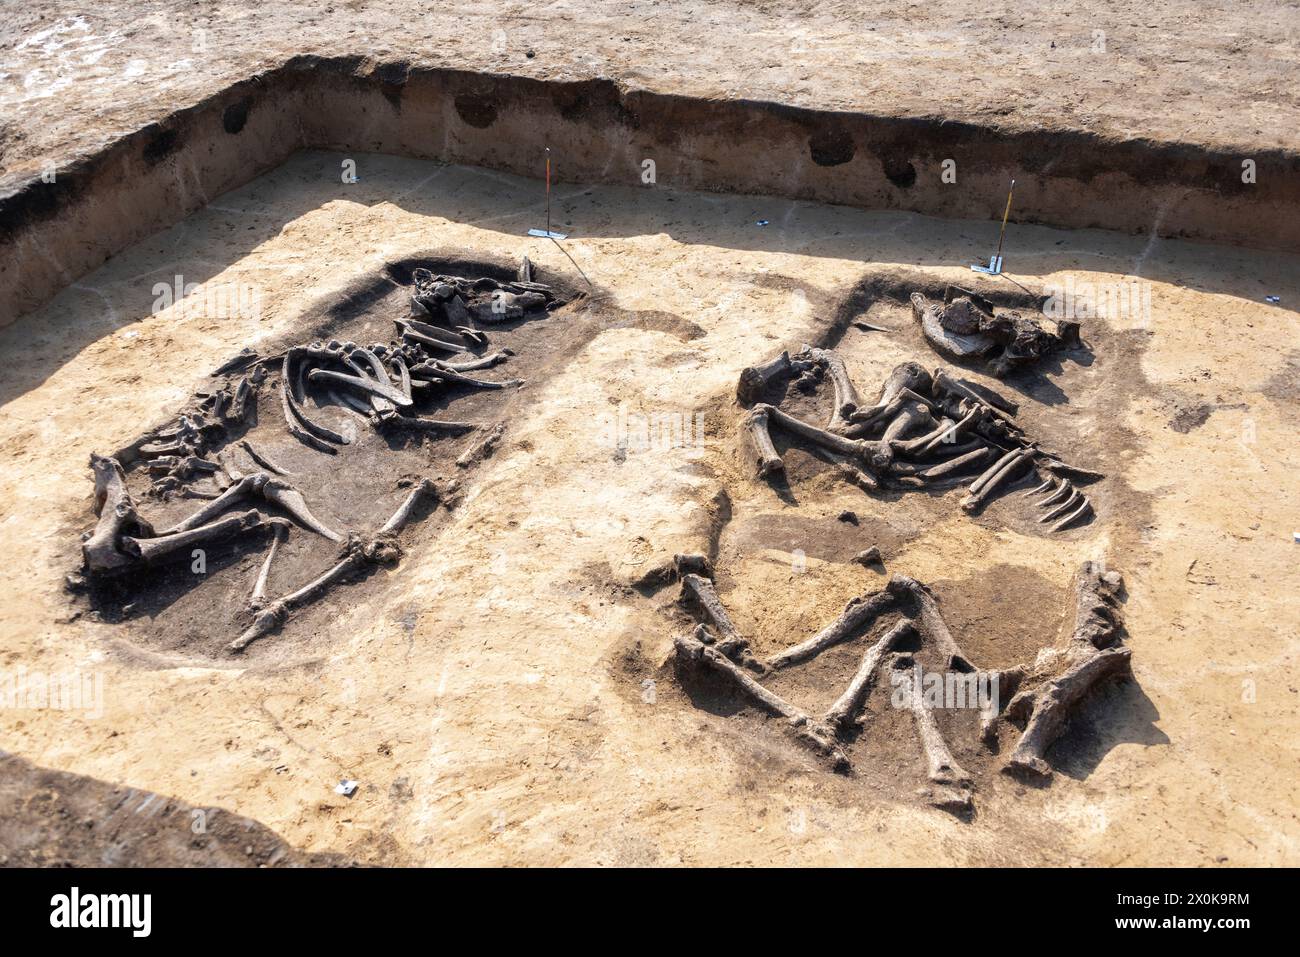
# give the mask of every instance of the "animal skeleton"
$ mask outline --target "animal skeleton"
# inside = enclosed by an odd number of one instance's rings
[[[110,456],[91,455],[97,525],[83,537],[84,568],[93,579],[122,575],[210,545],[270,530],[271,542],[247,604],[254,621],[228,648],[235,653],[279,627],[293,611],[311,603],[367,564],[393,564],[401,554],[396,538],[422,498],[439,498],[433,483],[419,480],[394,515],[373,535],[337,531],[313,513],[303,492],[288,480],[292,475],[245,439],[231,440],[255,410],[260,390],[278,370],[281,410],[289,433],[314,450],[332,455],[356,440],[355,413],[379,432],[410,431],[453,435],[478,429],[477,424],[421,417],[415,410],[441,389],[452,386],[496,390],[522,386],[522,380],[487,381],[467,374],[506,363],[514,354],[506,349],[453,362],[455,353],[483,351],[489,340],[476,323],[496,324],[523,318],[564,304],[549,286],[533,281],[531,264],[525,259],[517,282],[442,276],[421,268],[414,269],[409,318],[395,319],[398,335],[393,341],[366,346],[335,340],[298,345],[267,357],[246,348],[217,370],[215,388],[197,393],[181,414]],[[301,587],[271,602],[266,597],[271,567],[293,524],[343,546],[341,555],[330,567]],[[127,486],[126,469],[135,466],[156,477],[145,494],[164,501],[176,496],[205,501],[182,521],[159,531],[143,517]],[[308,390],[314,388],[351,417],[336,427],[317,418],[307,407]],[[463,468],[488,455],[505,430],[500,424],[461,456]],[[232,505],[246,506],[256,499],[286,516],[269,518],[255,508],[231,513]],[[258,469],[246,474],[231,453],[238,448]]]
[[[1035,491],[1048,493],[1035,504],[1046,511],[1039,523],[1053,522],[1048,533],[1060,532],[1092,517],[1092,502],[1073,482],[1100,478],[1099,473],[1073,466],[1028,438],[1014,420],[1018,407],[991,390],[962,381],[941,368],[931,373],[913,361],[895,367],[873,405],[863,403],[842,361],[833,351],[806,346],[793,358],[786,351],[764,365],[743,369],[736,392],[740,402],[752,406],[745,420],[759,478],[767,478],[785,470],[771,437],[774,428],[821,449],[840,464],[844,478],[870,492],[884,487],[934,489],[970,483],[961,507],[968,513],[977,513],[998,493],[1032,478],[1039,483]],[[773,385],[797,376],[796,385],[811,392],[824,379],[830,379],[834,395],[831,416],[825,428],[804,421],[761,399]]]

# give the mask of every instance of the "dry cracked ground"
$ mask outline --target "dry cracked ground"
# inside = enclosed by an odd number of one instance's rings
[[[974,520],[955,506],[959,495],[870,497],[792,461],[789,496],[754,478],[733,396],[740,369],[826,335],[860,306],[863,288],[971,282],[965,263],[989,246],[990,224],[640,186],[560,189],[555,213],[571,236],[564,249],[525,235],[541,214],[538,182],[476,169],[384,156],[361,157],[358,184],[339,182],[340,156],[310,151],[124,252],[0,333],[0,665],[6,673],[91,674],[102,691],[93,710],[0,709],[7,789],[0,847],[6,862],[285,864],[1295,864],[1300,858],[1294,783],[1300,771],[1295,413],[1300,402],[1300,275],[1295,255],[1019,225],[1007,237],[1016,280],[1037,291],[1054,282],[1146,283],[1151,309],[1088,323],[1091,363],[1069,363],[1017,396],[1043,440],[1105,466],[1095,522],[1059,538],[1034,534],[993,507]],[[304,16],[282,4],[99,5],[93,13],[38,2],[3,27],[1,164],[7,180],[93,146],[292,52],[374,50],[546,75],[609,75],[656,88],[1151,136],[1294,148],[1295,6],[1207,13],[1184,3],[1084,7],[994,6],[952,21],[930,6],[678,4],[447,5],[418,18],[399,5],[337,5]],[[88,456],[118,448],[180,406],[208,372],[236,353],[306,330],[312,303],[427,249],[452,250],[462,262],[511,267],[527,254],[541,274],[587,293],[537,328],[573,346],[519,393],[503,440],[432,529],[405,538],[402,564],[353,587],[323,615],[230,657],[205,639],[237,632],[235,608],[163,643],[145,620],[108,621],[66,590],[81,533],[93,523]],[[672,636],[687,625],[673,589],[636,588],[647,571],[676,553],[714,551],[720,589],[741,630],[767,650],[804,638],[883,577],[849,560],[868,544],[880,544],[888,569],[931,583],[960,639],[974,650],[1045,645],[1059,627],[1079,562],[1099,558],[1124,571],[1133,677],[1097,699],[1070,731],[1049,787],[983,774],[970,820],[927,806],[919,754],[883,748],[851,775],[836,775],[748,710],[701,707],[675,669]],[[839,346],[866,395],[902,360],[938,365],[901,310],[872,306],[862,318],[889,331],[848,328]],[[155,285],[182,274],[214,288],[256,288],[259,308],[250,312],[156,305]],[[1081,52],[1098,28],[1114,55],[1103,70]],[[638,423],[654,418],[683,428],[642,441]],[[380,324],[398,307],[374,305]]]

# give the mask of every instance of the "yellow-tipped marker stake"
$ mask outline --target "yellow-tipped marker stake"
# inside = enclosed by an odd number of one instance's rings
[[[1002,254],[1004,237],[1014,190],[1015,180],[1012,179],[1010,185],[999,236],[999,240],[996,253],[990,259],[987,265],[981,264],[972,264],[970,268],[977,272],[990,275],[998,275],[1002,273],[1003,258]]]
[[[545,176],[546,190],[546,226],[545,230],[533,228],[528,230],[528,235],[536,237],[558,240],[566,239],[567,235],[551,231],[551,205],[550,201],[551,191],[551,167],[550,148],[546,146],[546,172]]]

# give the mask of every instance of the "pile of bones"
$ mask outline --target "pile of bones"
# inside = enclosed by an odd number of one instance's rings
[[[913,361],[896,366],[873,404],[863,403],[840,357],[832,350],[804,346],[793,358],[787,351],[767,363],[742,370],[737,390],[738,401],[751,407],[746,420],[760,478],[783,472],[784,464],[771,439],[773,428],[817,447],[839,464],[843,476],[867,492],[883,487],[937,489],[970,483],[961,507],[970,514],[980,510],[998,491],[1033,480],[1034,486],[1025,494],[1041,496],[1034,503],[1043,511],[1038,519],[1052,534],[1091,519],[1092,504],[1076,483],[1100,479],[1100,474],[1071,464],[1027,438],[1014,420],[1018,407],[994,391],[960,379],[940,368],[932,373]],[[758,401],[772,386],[785,384],[793,376],[799,389],[812,392],[828,377],[834,390],[834,406],[825,427],[806,422],[771,404]]]

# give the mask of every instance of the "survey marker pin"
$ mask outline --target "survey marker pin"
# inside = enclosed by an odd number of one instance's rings
[[[1003,258],[1002,254],[1004,237],[1014,190],[1015,180],[1012,179],[1010,185],[996,252],[989,260],[987,265],[981,263],[973,264],[969,267],[974,271],[990,275],[1000,275],[1002,272]]]
[[[550,148],[546,146],[546,230],[534,228],[528,230],[528,235],[536,237],[558,240],[566,239],[568,235],[551,231],[551,167]]]

